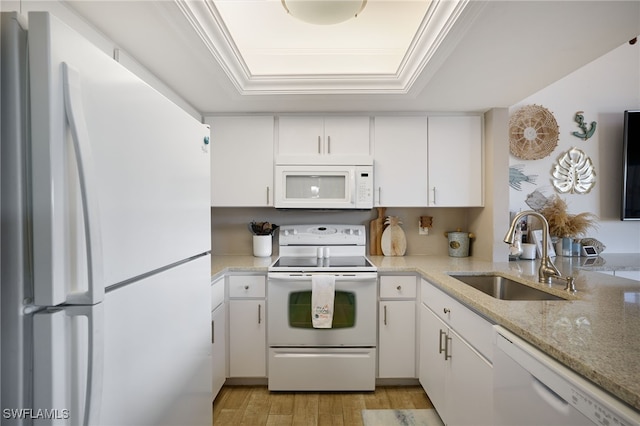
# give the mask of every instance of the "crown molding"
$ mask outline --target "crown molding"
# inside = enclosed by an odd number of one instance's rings
[[[432,2],[416,34],[408,48],[396,72],[375,74],[290,74],[256,75],[252,74],[215,5],[213,0],[198,1],[174,0],[183,15],[211,54],[220,65],[240,95],[312,94],[408,94],[420,74],[433,75],[448,52],[453,50],[459,37],[449,37],[454,29],[467,27],[480,10],[482,2],[467,0],[437,0]],[[436,56],[442,59],[434,62]]]

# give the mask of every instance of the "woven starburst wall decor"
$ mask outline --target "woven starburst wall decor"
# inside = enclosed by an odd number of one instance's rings
[[[559,128],[554,116],[549,110],[542,106],[534,104],[522,107],[512,115],[509,122],[510,144],[510,150],[511,154],[519,158],[527,160],[534,160],[543,158],[549,155],[557,146],[559,135]]]

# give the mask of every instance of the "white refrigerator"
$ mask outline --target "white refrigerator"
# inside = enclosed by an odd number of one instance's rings
[[[1,130],[0,173],[2,222],[0,230],[1,314],[1,425],[169,425],[212,425],[210,291],[209,128],[194,119],[55,17],[45,12],[31,12],[27,17],[5,12],[1,23]]]

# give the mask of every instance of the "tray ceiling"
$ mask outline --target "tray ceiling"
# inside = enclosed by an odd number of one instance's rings
[[[353,19],[335,25],[317,25],[304,22],[288,14],[280,0],[209,0],[198,2],[177,2],[178,6],[214,56],[221,58],[227,73],[241,93],[261,92],[276,93],[355,93],[365,91],[369,93],[406,93],[431,56],[438,50],[469,4],[467,0],[430,1],[426,0],[369,0],[365,8]]]

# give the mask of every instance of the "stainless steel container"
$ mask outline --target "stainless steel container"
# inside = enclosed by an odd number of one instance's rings
[[[445,235],[448,239],[448,246],[449,256],[454,257],[468,257],[469,255],[470,239],[475,237],[473,234],[466,232],[462,232],[459,228],[455,231],[445,232]]]

